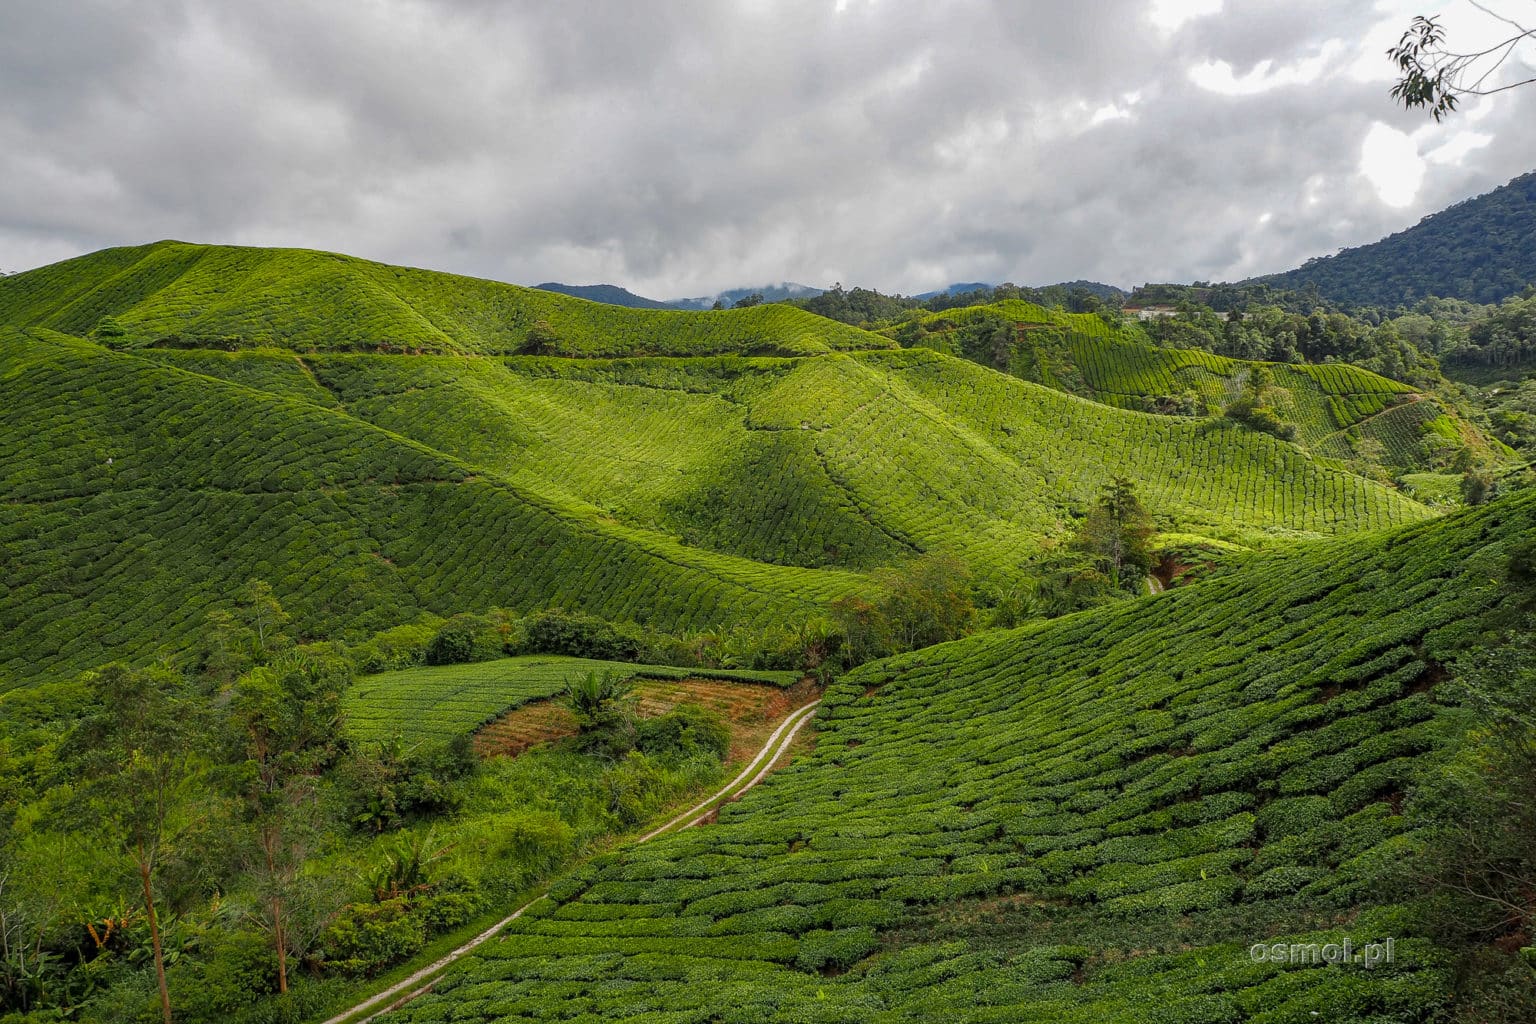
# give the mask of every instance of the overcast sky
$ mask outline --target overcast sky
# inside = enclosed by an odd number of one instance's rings
[[[516,282],[616,283],[664,299],[786,279],[824,286],[836,281],[910,293],[970,279],[1038,284],[1084,277],[1114,283],[1241,279],[1374,239],[1536,167],[1536,85],[1469,105],[1442,126],[1392,107],[1386,50],[1414,13],[1442,10],[1453,43],[1487,38],[1489,22],[1468,3],[1328,0],[1089,0],[1049,3],[913,0],[549,0],[373,0],[180,3],[168,0],[3,0],[0,20],[0,269],[16,271],[102,247],[162,239],[317,248]],[[1534,0],[1503,0],[1502,9],[1536,23]]]

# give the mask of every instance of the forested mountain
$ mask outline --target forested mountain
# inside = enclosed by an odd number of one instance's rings
[[[1506,185],[1424,218],[1415,226],[1371,244],[1344,250],[1333,256],[1317,258],[1292,271],[1256,278],[1251,281],[1289,289],[1315,288],[1320,295],[1339,302],[1390,308],[1414,303],[1430,296],[1457,298],[1480,303],[1496,303],[1536,281],[1536,172],[1515,178]]]

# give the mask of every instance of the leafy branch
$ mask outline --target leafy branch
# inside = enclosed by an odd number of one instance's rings
[[[1489,80],[1516,53],[1521,44],[1536,39],[1536,30],[1495,12],[1476,0],[1471,0],[1473,6],[1510,27],[1514,33],[1495,44],[1479,51],[1461,52],[1450,49],[1437,16],[1416,16],[1397,44],[1388,50],[1388,56],[1399,69],[1400,77],[1389,93],[1407,109],[1427,108],[1437,122],[1456,110],[1460,98],[1467,96],[1489,96],[1536,82],[1536,76],[1502,84]]]

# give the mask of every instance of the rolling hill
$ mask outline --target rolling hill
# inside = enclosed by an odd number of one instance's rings
[[[1117,473],[1134,473],[1164,529],[1259,544],[1281,538],[1367,529],[1425,517],[1426,510],[1389,489],[1314,463],[1293,447],[1263,435],[1107,408],[928,351],[786,360],[580,360],[348,356],[162,351],[122,354],[58,334],[10,332],[0,370],[6,589],[0,600],[8,640],[0,670],[14,679],[56,675],[118,656],[142,657],[185,641],[201,615],[253,575],[270,580],[311,636],[383,628],[427,610],[443,614],[479,607],[564,605],[673,630],[804,619],[840,595],[869,588],[860,572],[936,549],[957,553],[983,578],[1006,581]]]
[[[1426,507],[1291,444],[1232,424],[1131,411],[1005,375],[927,348],[895,350],[893,341],[782,307],[698,314],[624,310],[485,282],[469,281],[308,253],[163,245],[107,252],[0,281],[0,305],[12,319],[97,331],[93,341],[38,327],[7,329],[0,347],[0,536],[6,541],[0,571],[0,675],[13,682],[58,677],[118,656],[139,660],[186,645],[203,615],[253,575],[270,581],[307,636],[355,636],[431,613],[559,605],[674,632],[805,622],[843,595],[873,592],[872,572],[936,550],[958,556],[980,582],[1007,588],[1046,546],[1062,539],[1113,476],[1134,477],[1160,531],[1252,546],[1387,527],[1429,517]],[[498,354],[488,296],[519,310],[530,293],[585,329],[582,358]],[[453,354],[380,354],[393,310],[430,322]],[[147,324],[164,323],[188,309],[232,350],[170,346]],[[719,344],[738,348],[717,356],[653,356]],[[111,316],[125,333],[101,337],[101,316]],[[356,300],[321,301],[331,288]]]
[[[815,750],[721,813],[717,824],[604,855],[561,881],[486,946],[391,1021],[589,1020],[898,1022],[941,1019],[972,1022],[1427,1020],[1448,1000],[1450,965],[1381,881],[1423,841],[1400,811],[1403,793],[1446,741],[1435,685],[1447,661],[1479,641],[1512,545],[1536,533],[1536,499],[1528,495],[1433,523],[1281,553],[1190,589],[869,664],[838,682],[824,698]],[[1340,942],[1394,942],[1392,963],[1333,965],[1256,961],[1252,945]]]
[[[448,613],[497,604],[525,608],[559,605],[676,628],[798,619],[865,583],[851,573],[773,566],[702,551],[529,490],[332,408],[100,348],[63,335],[7,330],[0,337],[0,464],[5,467],[1,495],[0,679],[54,678],[118,657],[140,659],[186,646],[208,608],[220,606],[252,575],[269,580],[309,635],[376,629],[413,619],[422,609]]]
[[[1255,433],[1104,408],[924,350],[787,360],[607,361],[434,359],[427,363],[345,356],[312,359],[311,368],[352,414],[528,484],[556,487],[623,520],[682,536],[687,542],[774,563],[867,568],[934,548],[953,550],[982,572],[1018,563],[1117,474],[1136,474],[1155,514],[1184,530],[1252,540],[1267,531],[1330,532],[1388,525],[1423,513],[1389,490],[1310,462],[1293,447]]]
[[[1536,250],[1529,242],[1536,234],[1536,172],[1531,172],[1483,195],[1471,198],[1425,218],[1413,227],[1371,244],[1343,250],[1336,255],[1316,258],[1291,271],[1251,279],[1249,283],[1263,283],[1288,290],[1315,287],[1320,295],[1339,302],[1391,308],[1431,296],[1452,297],[1485,304],[1498,302],[1536,281]]]
[[[279,348],[300,351],[444,352],[474,354],[529,352],[583,356],[632,354],[703,355],[730,351],[790,355],[888,345],[878,337],[781,305],[726,311],[631,310],[528,288],[434,272],[387,266],[331,253],[158,242],[150,245],[107,250],[0,279],[0,325],[40,327],[111,343],[114,347]]]

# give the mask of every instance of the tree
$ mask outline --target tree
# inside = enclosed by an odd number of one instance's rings
[[[1099,558],[1075,545],[1046,552],[1032,567],[1032,573],[1022,589],[1017,615],[1021,618],[1027,616],[1053,618],[1111,602],[1125,596],[1119,580],[1107,574]]]
[[[1466,96],[1488,96],[1536,82],[1536,77],[1500,84],[1490,82],[1491,77],[1523,44],[1536,40],[1536,30],[1495,12],[1482,3],[1472,0],[1474,6],[1507,25],[1513,32],[1487,49],[1464,53],[1451,50],[1446,44],[1444,31],[1436,16],[1416,16],[1388,55],[1399,71],[1400,77],[1391,90],[1391,96],[1407,109],[1426,108],[1437,122],[1455,110],[1460,99]]]
[[[256,667],[236,681],[230,707],[230,724],[241,745],[242,760],[236,765],[236,787],[254,831],[258,853],[251,866],[261,888],[265,916],[261,923],[270,932],[278,960],[278,992],[288,991],[287,958],[293,941],[285,916],[290,892],[306,855],[304,811],[311,805],[316,776],[334,758],[339,731],[341,692],[350,680],[350,666],[338,652],[322,649],[296,649],[270,665]]]
[[[904,570],[887,572],[880,578],[885,587],[885,594],[877,606],[887,634],[896,650],[912,650],[959,638],[968,632],[976,612],[970,594],[970,574],[964,564],[954,556],[942,553],[930,553],[909,564]]]
[[[1104,488],[1099,501],[1079,527],[1074,546],[1096,558],[1101,571],[1123,589],[1134,591],[1140,588],[1153,563],[1150,541],[1155,531],[1149,515],[1141,503],[1130,480],[1117,476]]]
[[[739,299],[734,303],[733,308],[748,308],[764,304],[765,298],[762,293],[753,293]]]
[[[590,671],[569,681],[561,695],[561,702],[576,718],[580,730],[589,731],[610,725],[628,715],[628,704],[634,693],[634,683],[610,670],[602,672]]]
[[[544,355],[553,353],[557,348],[559,337],[551,324],[546,319],[538,319],[527,330],[524,341],[518,350],[521,355]]]
[[[1223,415],[1230,419],[1244,424],[1249,427],[1285,440],[1293,440],[1296,435],[1296,425],[1284,422],[1268,402],[1274,383],[1273,373],[1263,364],[1254,366],[1245,380],[1242,393],[1224,408]]]
[[[633,746],[635,729],[633,712],[634,682],[611,671],[590,671],[569,680],[560,697],[561,704],[576,718],[582,748],[588,752],[611,757],[621,756]]]
[[[968,632],[976,618],[969,571],[961,561],[945,553],[929,553],[900,568],[886,569],[875,575],[883,593],[874,602],[853,594],[835,601],[830,609],[845,638],[843,646],[848,663],[855,664],[895,652],[911,650],[958,638]]]
[[[171,833],[170,819],[182,801],[186,784],[198,771],[193,753],[199,715],[196,706],[182,694],[181,677],[163,669],[136,670],[114,663],[89,676],[86,685],[103,710],[80,726],[74,746],[83,752],[87,798],[134,862],[139,877],[144,911],[149,925],[160,1003],[165,1023],[173,1021],[154,886]]]

